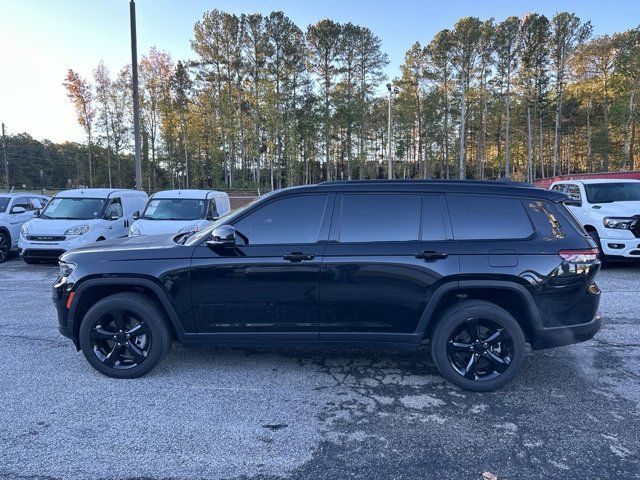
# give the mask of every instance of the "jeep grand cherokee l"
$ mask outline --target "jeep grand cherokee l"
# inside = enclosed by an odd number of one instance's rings
[[[596,245],[564,208],[565,194],[501,181],[428,181],[373,181],[331,182],[276,191],[194,233],[111,240],[66,252],[61,258],[60,275],[52,289],[61,333],[70,338],[92,366],[105,375],[120,378],[138,377],[148,372],[168,353],[172,339],[187,345],[263,346],[302,345],[370,345],[415,349],[429,343],[433,361],[443,376],[462,388],[478,391],[494,390],[513,378],[522,365],[526,343],[537,349],[589,340],[601,327],[597,311],[601,292],[593,281],[600,266]]]

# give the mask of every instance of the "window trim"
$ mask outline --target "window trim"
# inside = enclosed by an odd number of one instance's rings
[[[271,198],[262,203],[256,205],[248,211],[244,212],[242,216],[235,218],[230,222],[224,224],[235,227],[236,224],[248,216],[269,205],[278,201],[291,198],[297,198],[305,196],[323,196],[327,197],[325,207],[318,232],[318,241],[310,243],[275,243],[263,244],[265,243],[255,244],[251,243],[244,245],[238,245],[238,247],[246,248],[249,247],[263,247],[302,245],[317,245],[329,241],[329,229],[332,220],[336,194],[329,192],[305,192],[304,194],[296,193],[285,195],[279,195]],[[200,245],[206,245],[206,237]]]
[[[451,226],[453,235],[456,242],[500,242],[529,241],[536,237],[538,233],[533,222],[529,215],[525,206],[522,202],[528,199],[536,199],[532,197],[518,197],[472,193],[472,194],[456,192],[454,193],[446,193],[447,206],[450,217]],[[520,204],[524,214],[531,227],[532,233],[526,237],[493,238],[460,239],[455,238],[455,233],[453,230],[453,225],[451,209],[449,207],[449,197],[457,197],[464,197],[500,198],[516,200]]]

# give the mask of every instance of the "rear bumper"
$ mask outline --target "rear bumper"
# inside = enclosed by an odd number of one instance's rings
[[[600,329],[602,324],[601,315],[597,312],[593,319],[586,323],[575,325],[543,328],[535,332],[535,335],[530,340],[532,349],[541,349],[568,345],[582,342],[592,339]]]

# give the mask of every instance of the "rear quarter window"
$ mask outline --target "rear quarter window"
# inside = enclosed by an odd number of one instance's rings
[[[458,240],[481,240],[524,239],[529,237],[535,232],[521,199],[514,198],[467,195],[447,195],[447,201],[449,209],[454,238]]]

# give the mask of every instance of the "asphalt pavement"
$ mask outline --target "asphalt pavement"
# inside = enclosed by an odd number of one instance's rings
[[[494,474],[500,479],[640,479],[640,265],[615,266],[599,273],[604,326],[594,340],[577,345],[529,353],[521,375],[500,391],[484,394],[465,392],[443,381],[425,352],[412,354],[371,349],[187,349],[175,343],[169,357],[145,378],[127,381],[107,378],[94,371],[69,341],[58,333],[49,291],[58,267],[27,265],[14,256],[0,268],[0,478],[41,479],[310,479],[475,479]]]

